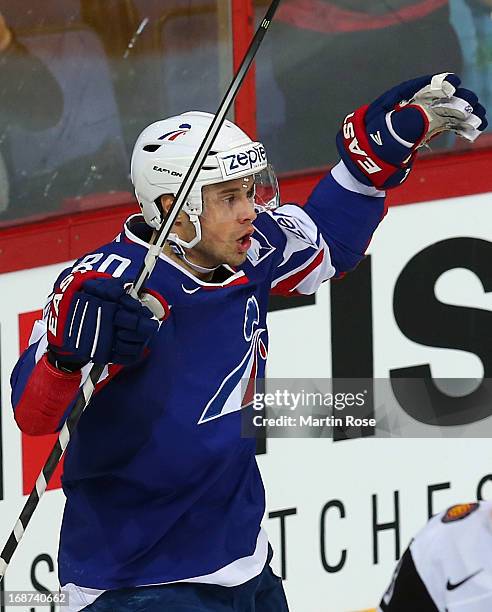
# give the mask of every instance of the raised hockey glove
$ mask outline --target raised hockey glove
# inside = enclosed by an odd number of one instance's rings
[[[169,314],[168,305],[162,297],[154,293],[147,293],[140,302],[127,294],[124,281],[103,273],[90,271],[72,273],[65,277],[55,289],[48,313],[48,347],[55,365],[60,369],[72,371],[81,367],[90,361],[100,364],[116,363],[127,366],[135,363],[141,359],[150,340],[159,327],[158,320],[164,320]]]
[[[336,139],[338,150],[346,166],[354,177],[361,182],[382,190],[398,186],[407,178],[418,149],[441,132],[451,131],[468,140],[472,143],[487,126],[486,111],[472,91],[460,87],[461,79],[451,72],[421,77],[404,82],[386,92],[369,105],[361,107],[346,117]]]

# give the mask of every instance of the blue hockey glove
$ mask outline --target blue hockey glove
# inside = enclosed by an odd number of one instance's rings
[[[89,271],[72,273],[65,277],[55,289],[48,313],[48,346],[56,361],[58,367],[72,370],[85,364],[90,361],[100,364],[114,363],[127,366],[135,363],[143,357],[144,351],[150,340],[159,327],[159,323],[149,308],[153,309],[160,320],[164,320],[170,312],[165,300],[156,294],[146,294],[143,300],[146,305],[127,294],[124,281],[102,273]]]
[[[353,176],[362,183],[381,189],[396,187],[407,178],[418,148],[443,131],[451,131],[473,142],[487,126],[486,111],[472,91],[460,87],[461,80],[451,72],[437,75],[421,77],[407,81],[389,90],[370,104],[360,108],[346,117],[336,139],[337,147],[343,161]]]

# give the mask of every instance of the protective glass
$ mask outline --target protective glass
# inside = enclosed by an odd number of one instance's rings
[[[272,166],[268,163],[267,167],[253,175],[254,181],[254,203],[255,209],[258,213],[264,210],[273,210],[279,206],[280,202],[279,188],[277,178]]]

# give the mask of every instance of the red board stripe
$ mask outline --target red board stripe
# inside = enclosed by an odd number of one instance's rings
[[[234,72],[238,69],[243,58],[254,35],[254,0],[231,0],[231,13],[233,48],[233,64]],[[255,67],[253,63],[248,72],[239,91],[234,104],[234,120],[254,141],[257,137],[256,110],[256,100]]]
[[[91,208],[87,211],[30,223],[25,221],[20,225],[0,230],[0,273],[9,272],[72,260],[110,240],[120,231],[123,220],[138,207],[123,201],[121,206],[99,209]],[[393,206],[488,192],[492,192],[492,149],[473,149],[465,152],[424,157],[418,160],[408,180],[400,187],[390,192],[388,198],[389,206]],[[280,186],[283,202],[305,202],[316,183],[329,168],[319,168],[281,177]],[[486,141],[488,134],[481,138]]]

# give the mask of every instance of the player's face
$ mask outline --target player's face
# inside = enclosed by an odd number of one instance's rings
[[[238,266],[245,262],[247,252],[251,245],[250,237],[254,230],[252,223],[256,217],[254,206],[254,178],[250,176],[214,185],[205,186],[202,191],[204,206],[200,219],[202,231],[202,239],[192,250],[194,261],[206,267],[212,267],[225,263],[234,266]]]

